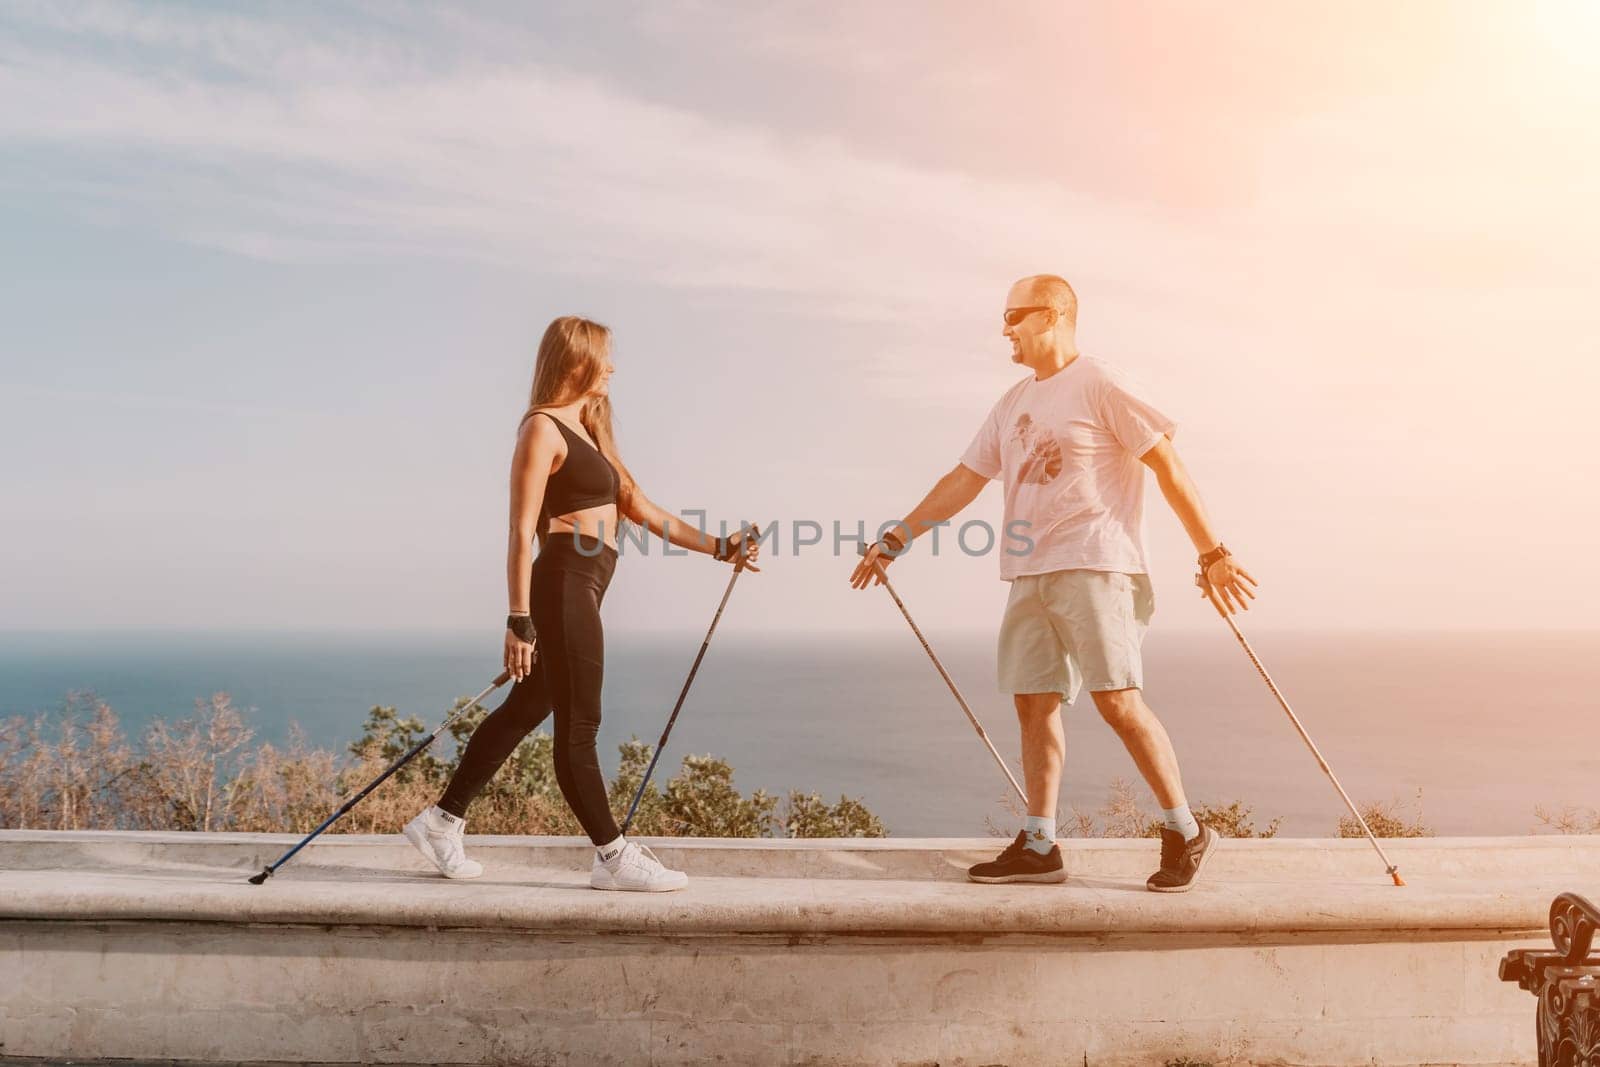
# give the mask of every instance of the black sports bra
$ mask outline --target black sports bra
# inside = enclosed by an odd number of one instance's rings
[[[616,503],[620,482],[614,467],[596,447],[574,432],[562,421],[546,411],[535,411],[535,415],[545,415],[555,423],[568,442],[569,450],[565,462],[548,478],[541,510],[545,515],[558,517],[588,508]]]

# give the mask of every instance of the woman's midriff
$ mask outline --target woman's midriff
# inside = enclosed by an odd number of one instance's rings
[[[616,504],[605,504],[549,519],[548,530],[552,533],[576,533],[586,537],[596,538],[615,550],[617,546],[617,531],[618,521]]]

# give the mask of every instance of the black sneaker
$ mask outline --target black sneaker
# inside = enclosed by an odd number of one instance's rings
[[[1065,881],[1067,877],[1059,845],[1053,845],[1048,854],[1041,854],[1027,846],[1026,832],[1021,830],[1013,842],[1004,849],[995,860],[975,865],[968,869],[969,880],[982,883],[1057,883]]]
[[[1212,852],[1219,836],[1214,830],[1200,822],[1200,832],[1192,840],[1184,841],[1180,832],[1162,828],[1160,869],[1147,880],[1147,888],[1152,891],[1173,893],[1186,892],[1195,884],[1207,859]]]

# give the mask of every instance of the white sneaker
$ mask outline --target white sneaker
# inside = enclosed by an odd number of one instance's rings
[[[408,823],[403,830],[405,837],[448,878],[463,879],[478,877],[484,871],[481,864],[465,857],[463,843],[465,820],[452,815],[435,806],[430,806]]]
[[[684,872],[666,869],[647,847],[630,842],[625,843],[621,852],[609,862],[601,860],[597,851],[591,873],[591,887],[597,889],[648,892],[667,892],[684,888],[689,880]]]

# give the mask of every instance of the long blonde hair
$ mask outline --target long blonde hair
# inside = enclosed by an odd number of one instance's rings
[[[571,404],[589,394],[602,377],[611,342],[611,330],[604,325],[578,316],[561,316],[549,324],[539,344],[529,402],[517,429],[539,408]],[[614,437],[609,396],[589,399],[579,420],[601,452],[617,471],[620,483],[618,503],[625,514],[626,502],[634,490],[635,482],[620,458]]]

